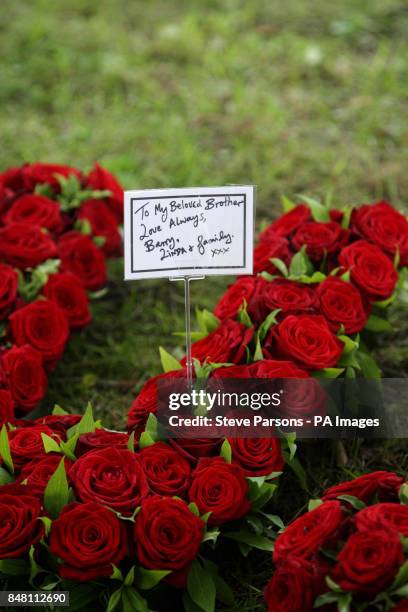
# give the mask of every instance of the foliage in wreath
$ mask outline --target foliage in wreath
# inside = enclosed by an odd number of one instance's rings
[[[123,191],[116,179],[97,163],[86,176],[75,168],[53,164],[34,163],[7,170],[0,175],[0,423],[13,422],[15,417],[30,412],[45,395],[48,375],[54,368],[62,353],[72,331],[83,327],[91,321],[89,298],[100,296],[106,282],[106,258],[122,254],[122,241],[118,227],[122,221]]]
[[[408,610],[408,487],[403,478],[392,472],[376,471],[332,487],[325,491],[321,499],[310,501],[308,512],[294,520],[277,538],[273,554],[274,573],[265,590],[265,598],[269,612],[307,612],[312,609],[351,611],[375,610],[390,611]]]
[[[95,599],[109,611],[116,609],[147,611],[151,597],[160,589],[172,587],[183,589],[183,604],[186,610],[197,609],[213,612],[216,599],[232,604],[233,596],[211,558],[220,541],[234,541],[244,556],[253,548],[272,552],[276,531],[284,526],[279,517],[266,512],[264,508],[275,492],[284,462],[279,445],[272,441],[265,451],[269,473],[259,477],[259,465],[252,469],[247,462],[247,449],[232,454],[228,441],[194,445],[194,449],[188,449],[158,439],[155,418],[151,416],[146,430],[137,444],[134,435],[106,430],[94,419],[89,405],[83,417],[66,413],[57,406],[52,414],[33,421],[21,421],[17,427],[3,425],[0,436],[0,517],[0,575],[9,588],[25,579],[29,588],[51,592],[63,590],[75,591],[79,610]],[[77,609],[71,600],[71,609]]]

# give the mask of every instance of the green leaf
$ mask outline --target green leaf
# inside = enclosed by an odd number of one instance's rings
[[[6,425],[3,425],[0,432],[0,454],[7,468],[14,474],[14,468],[10,450],[8,435]]]
[[[75,220],[74,229],[80,233],[86,235],[91,235],[92,233],[92,227],[90,221],[86,218],[80,218]]]
[[[300,199],[309,206],[313,219],[317,222],[329,222],[330,220],[329,209],[325,205],[314,199],[303,194],[297,194]]]
[[[135,585],[139,588],[143,590],[147,590],[152,588],[158,584],[162,579],[172,572],[168,570],[150,570],[140,567],[135,567]]]
[[[289,459],[289,461],[292,461],[295,455],[297,450],[296,437],[296,433],[292,432],[293,433],[288,433],[284,434],[284,442],[285,442],[290,454]]]
[[[215,603],[216,589],[214,581],[210,573],[196,560],[194,560],[189,571],[187,582],[187,591],[192,601],[205,612],[214,612],[215,608]]]
[[[258,332],[258,336],[261,343],[262,343],[266,336],[271,326],[277,323],[277,319],[276,318],[279,313],[282,309],[275,309],[267,315],[265,319],[259,327]]]
[[[209,541],[215,543],[217,540],[220,534],[220,530],[216,528],[212,528],[212,529],[207,530],[204,535],[202,541],[202,543]],[[204,517],[200,517],[203,519],[204,521]],[[206,514],[210,514],[212,513],[208,513]]]
[[[309,512],[320,506],[323,502],[321,499],[310,499],[308,505],[308,510]]]
[[[70,414],[60,406],[57,404],[55,404],[53,409],[52,411],[52,415],[65,415]]]
[[[67,442],[61,440],[60,445],[61,450],[66,457],[73,461],[77,460],[76,459],[75,452],[76,445],[78,441],[79,437],[79,433],[75,433]]]
[[[406,483],[405,483],[400,487],[399,491],[399,495],[400,503],[404,505],[408,505],[408,484]]]
[[[44,448],[46,453],[54,452],[59,453],[61,453],[61,449],[58,443],[52,438],[46,434],[42,432],[41,433],[41,437],[43,442]]]
[[[79,434],[79,435],[87,433],[91,433],[95,431],[96,427],[95,428],[95,423],[93,415],[92,404],[88,403],[84,414],[80,422],[75,426],[76,428],[75,433]]]
[[[328,604],[337,602],[339,598],[339,594],[332,591],[320,595],[316,598],[313,608],[318,608]]]
[[[186,590],[183,591],[182,599],[184,612],[203,612],[202,608],[201,608],[194,603]]]
[[[237,319],[241,324],[245,325],[245,327],[250,328],[254,325],[253,324],[249,315],[247,311],[247,303],[245,299],[244,298],[242,305],[239,310],[238,312]]]
[[[124,585],[128,587],[132,586],[134,582],[135,574],[135,566],[132,566],[124,579]]]
[[[350,278],[351,274],[350,270],[347,270],[341,274],[339,278],[343,281],[346,282],[350,282]]]
[[[182,367],[178,360],[169,353],[161,346],[159,348],[160,358],[163,370],[165,373],[176,370],[182,369]]]
[[[146,600],[139,594],[135,588],[131,587],[124,587],[122,590],[122,600],[123,612],[149,612]]]
[[[196,308],[196,316],[198,325],[201,331],[207,335],[218,328],[220,324],[220,320],[211,312],[205,309],[201,310]]]
[[[324,369],[317,370],[312,373],[312,376],[316,378],[333,378],[333,379],[338,377],[344,372],[344,368],[322,368]]]
[[[358,498],[354,496],[348,495],[341,495],[337,497],[339,498],[338,499],[348,502],[354,509],[359,510],[366,508],[366,504]]]
[[[216,564],[208,560],[203,558],[202,560],[205,568],[211,575],[215,583],[216,587],[216,598],[220,601],[226,605],[230,606],[234,606],[234,595],[231,589],[227,583],[220,577],[218,572],[218,568]]]
[[[114,580],[118,580],[122,582],[124,580],[122,572],[116,565],[112,564],[111,563],[113,570],[111,576],[110,574],[110,579]]]
[[[305,250],[305,246],[302,246],[301,250],[296,253],[293,257],[290,263],[289,272],[290,276],[295,278],[302,275],[307,275],[308,269],[308,263],[306,257]]]
[[[145,430],[151,437],[154,441],[158,441],[158,422],[156,417],[154,413],[149,413],[149,415],[146,422]]]
[[[135,431],[132,431],[129,437],[127,445],[128,450],[132,451],[133,453],[135,450]]]
[[[296,204],[291,200],[284,195],[282,195],[281,198],[282,205],[284,213],[286,213],[295,208]]]
[[[301,274],[301,275],[294,277],[288,277],[292,280],[305,284],[313,284],[322,282],[326,279],[326,275],[323,273],[319,271],[315,271],[310,275]]]
[[[119,588],[111,594],[108,603],[106,610],[106,612],[112,612],[115,610],[119,603],[121,599],[122,593],[122,588]]]
[[[394,292],[388,299],[376,302],[374,302],[374,306],[379,308],[381,309],[385,309],[392,304],[395,300],[397,296],[397,292]]]
[[[69,501],[69,488],[65,470],[64,458],[62,458],[57,468],[47,484],[44,494],[44,504],[46,509],[52,518],[57,518],[61,510]]]
[[[189,508],[192,513],[197,516],[200,516],[200,513],[197,504],[194,502],[190,502],[188,505]]]
[[[402,566],[400,568],[396,576],[392,585],[391,584],[391,589],[394,590],[398,589],[408,583],[408,560],[406,560]]]
[[[29,575],[30,571],[30,566],[28,562],[24,560],[20,559],[8,559],[0,559],[0,572],[5,574],[14,576],[25,575]]]
[[[355,340],[352,340],[349,336],[345,335],[339,335],[338,337],[344,344],[343,355],[348,354],[353,352],[359,348],[359,341]]]
[[[367,379],[380,379],[383,374],[372,356],[360,350],[356,354],[356,358],[360,366],[363,377]]]
[[[60,260],[56,259],[49,259],[42,263],[38,266],[31,270],[31,274],[28,276],[19,271],[19,275],[18,290],[21,297],[27,302],[34,300],[37,296],[42,288],[47,282],[50,274],[58,272],[60,264]]]
[[[151,446],[155,444],[155,441],[148,432],[142,432],[142,433],[139,440],[139,448],[142,449]]]
[[[341,223],[341,228],[346,229],[349,227],[351,215],[353,209],[351,206],[347,206],[343,208],[343,215]]]
[[[224,458],[227,463],[231,463],[232,459],[232,451],[231,446],[228,440],[229,439],[225,439],[221,447],[220,452],[220,456]]]
[[[394,330],[388,320],[379,317],[375,315],[371,314],[366,322],[365,329],[370,331],[379,332],[385,332]]]
[[[260,337],[258,332],[256,335],[256,347],[255,352],[253,357],[253,361],[260,361],[263,359],[263,355],[260,338]]]
[[[288,277],[289,273],[288,269],[285,263],[285,262],[278,258],[270,258],[270,260],[274,265],[281,273],[284,277]]]
[[[225,537],[245,544],[253,548],[254,548],[270,552],[272,552],[274,548],[274,545],[273,541],[266,537],[252,533],[248,531],[241,530],[237,532],[226,532],[222,534],[224,538]]]
[[[8,471],[7,471],[2,467],[0,467],[0,486],[13,482],[13,477],[10,475]]]
[[[42,516],[37,518],[43,523],[45,532],[45,536],[48,537],[51,528],[52,522],[50,518],[46,516]]]

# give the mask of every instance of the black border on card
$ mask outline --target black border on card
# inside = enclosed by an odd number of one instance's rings
[[[131,272],[136,274],[140,273],[168,271],[189,270],[212,269],[243,269],[246,265],[246,215],[247,193],[236,193],[232,194],[228,193],[215,194],[197,194],[193,195],[189,194],[167,196],[137,197],[130,197],[130,213],[131,251]],[[243,265],[239,266],[205,266],[170,268],[147,269],[139,270],[134,270],[133,245],[133,215],[134,217],[133,202],[143,200],[190,198],[224,197],[226,196],[237,196],[243,197],[244,201],[243,211],[244,215],[243,223],[244,229],[243,256]]]

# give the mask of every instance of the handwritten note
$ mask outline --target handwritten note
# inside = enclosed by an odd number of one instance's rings
[[[129,191],[125,192],[125,280],[137,279],[182,276],[229,275],[252,274],[254,196],[254,186],[234,186]]]

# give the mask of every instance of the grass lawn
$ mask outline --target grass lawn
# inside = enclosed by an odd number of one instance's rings
[[[87,169],[96,159],[116,174],[127,188],[253,183],[258,186],[257,219],[270,218],[279,211],[279,196],[303,193],[332,200],[333,204],[356,203],[384,198],[403,208],[408,189],[406,120],[408,85],[408,16],[402,0],[340,0],[336,2],[296,0],[180,0],[176,1],[80,0],[2,0],[3,18],[0,24],[0,76],[1,130],[0,169],[27,161],[65,162]],[[181,356],[184,346],[172,332],[183,330],[183,288],[165,280],[122,283],[122,262],[111,262],[109,294],[93,304],[94,324],[73,338],[51,381],[46,406],[58,402],[65,407],[81,410],[89,399],[105,424],[119,429],[124,423],[127,409],[144,380],[160,371],[158,344]],[[385,375],[407,376],[408,352],[407,294],[391,315],[397,331],[376,348]],[[407,468],[406,446],[401,442],[348,445],[348,473],[378,467]],[[255,561],[225,570],[240,592],[239,610],[262,610],[259,591],[271,569]],[[323,467],[314,444],[302,445],[300,458],[313,476],[309,489],[312,496],[341,473],[337,463],[338,448],[325,442],[328,460]],[[214,278],[192,284],[192,300],[196,306],[211,308],[230,279]],[[299,484],[289,477],[279,493],[276,511],[286,519],[307,500],[308,493],[292,494]]]

